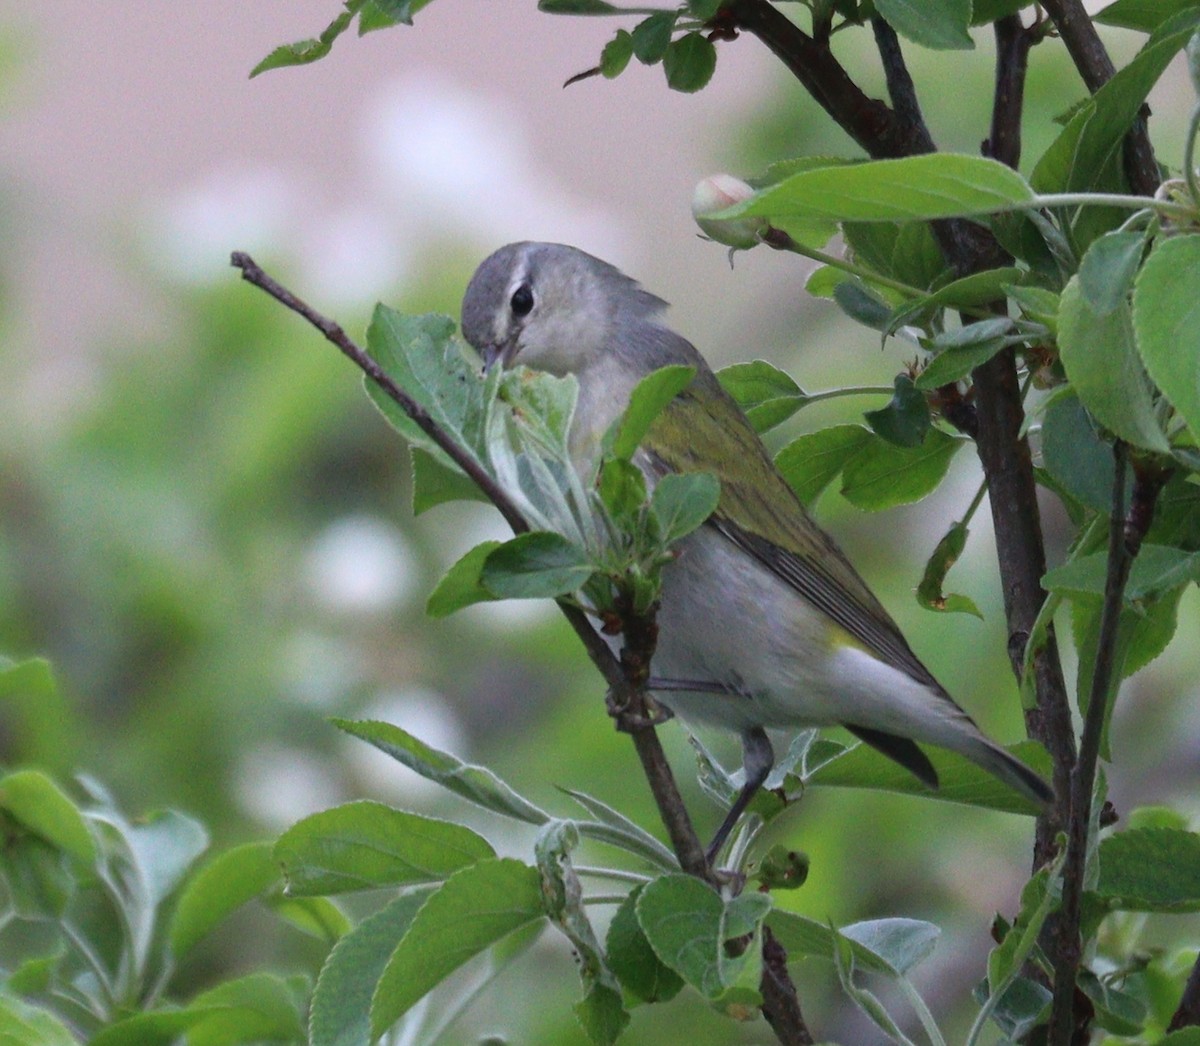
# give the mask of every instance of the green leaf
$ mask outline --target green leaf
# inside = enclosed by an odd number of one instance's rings
[[[968,31],[972,17],[972,0],[874,0],[879,13],[896,31],[919,45],[934,49],[972,49],[974,45]]]
[[[269,894],[262,898],[264,902],[277,917],[304,933],[326,943],[333,944],[350,930],[352,924],[344,912],[330,899],[321,897],[290,897],[284,894]]]
[[[989,24],[1007,15],[1014,14],[1027,7],[1032,6],[1033,0],[974,0],[971,25],[976,26]]]
[[[1062,864],[1061,859],[1048,868],[1043,868],[1033,875],[1022,890],[1020,911],[1014,923],[998,946],[989,954],[987,983],[990,997],[999,1000],[1032,951],[1045,920],[1056,906],[1061,893],[1061,881],[1058,877],[1058,869]]]
[[[276,48],[256,65],[250,73],[251,79],[271,69],[312,63],[326,56],[330,51],[334,42],[348,27],[353,17],[352,12],[346,11],[341,14],[315,39],[306,39]]]
[[[811,504],[824,489],[839,475],[847,464],[875,439],[868,429],[860,425],[845,424],[830,427],[800,437],[783,448],[775,458],[776,466],[803,503]]]
[[[872,953],[896,976],[903,976],[930,955],[941,933],[940,928],[933,923],[905,918],[886,918],[856,923],[842,928],[839,932]]]
[[[967,324],[960,328],[940,334],[931,341],[931,348],[936,354],[917,379],[915,385],[918,390],[931,390],[966,378],[978,367],[1009,345],[1022,343],[1026,340],[1024,336],[1010,334],[1013,324],[1008,317],[998,317]]]
[[[1133,323],[1141,359],[1152,378],[1189,427],[1194,438],[1200,441],[1200,297],[1197,293],[1196,275],[1200,268],[1200,235],[1186,235],[1168,239],[1151,252],[1135,283]]]
[[[442,880],[457,870],[496,855],[488,841],[462,825],[405,812],[376,802],[361,800],[309,815],[284,832],[275,845],[274,858],[282,867],[292,896],[318,895]]]
[[[641,63],[649,65],[661,61],[670,44],[678,14],[676,11],[661,11],[650,15],[631,30],[633,53]]]
[[[239,1044],[274,1042],[298,1042],[304,1037],[304,1031],[299,998],[293,986],[280,977],[265,973],[256,973],[225,982],[196,996],[188,1005],[188,1010],[207,1010],[200,1021],[191,1026],[186,1036],[187,1046],[233,1046]]]
[[[1102,841],[1099,850],[1100,872],[1096,892],[1111,909],[1154,912],[1185,912],[1200,911],[1200,834],[1167,828],[1145,828],[1115,833]]]
[[[648,496],[645,476],[639,468],[626,459],[612,458],[604,462],[599,475],[598,490],[604,507],[616,522],[630,530],[634,528]]]
[[[522,534],[495,548],[487,555],[479,575],[481,586],[498,598],[554,598],[578,591],[594,570],[585,552],[560,534],[546,531],[536,531]]]
[[[892,332],[922,316],[930,315],[942,308],[965,309],[980,308],[1002,300],[1007,296],[1009,287],[1018,282],[1023,276],[1022,270],[1012,267],[1002,267],[988,270],[954,280],[925,297],[909,301],[898,307],[889,320],[887,330]]]
[[[766,917],[766,924],[788,953],[789,961],[793,962],[802,957],[813,957],[829,961],[833,958],[837,932],[828,925],[790,911],[774,908]],[[846,936],[846,941],[857,967],[876,973],[895,976],[896,972],[886,959],[855,939]],[[901,923],[918,922],[914,920],[894,920]],[[926,923],[916,923],[920,926],[931,926]]]
[[[868,442],[843,468],[841,492],[850,503],[864,510],[875,511],[917,501],[931,493],[945,476],[951,459],[965,441],[932,427],[919,447],[901,447],[878,438]]]
[[[0,994],[0,1041],[5,1046],[79,1046],[80,1040],[52,1013],[11,996]]]
[[[1051,992],[1039,983],[1020,976],[1014,977],[992,1005],[991,1020],[997,1024],[1008,1040],[1014,1043],[1024,1041],[1032,1029],[1046,1021],[1052,998]],[[983,1003],[987,997],[987,987],[984,981],[973,993],[977,1001]]]
[[[898,221],[987,214],[1029,206],[1034,198],[1030,186],[1016,171],[992,159],[945,153],[936,153],[894,160],[879,160],[856,165],[821,168],[800,172],[713,217],[730,218],[752,215],[773,218],[818,216],[841,221]]]
[[[662,542],[666,545],[672,544],[701,526],[717,508],[720,495],[720,485],[716,477],[708,473],[669,474],[663,477],[654,488],[650,509],[657,523]]]
[[[410,449],[413,475],[412,492],[412,509],[415,516],[439,504],[459,500],[471,500],[491,503],[474,482],[456,467],[451,467],[442,460],[425,449],[414,445]]]
[[[151,1010],[120,1018],[108,1025],[87,1041],[89,1046],[172,1046],[190,1029],[194,1027],[212,1013],[213,1007],[196,1006],[172,1010]]]
[[[0,657],[0,707],[3,711],[11,751],[20,752],[30,763],[66,773],[78,765],[78,754],[83,742],[78,717],[57,686],[49,662],[42,658],[31,658],[16,662]]]
[[[860,743],[818,766],[805,776],[804,785],[859,788],[894,792],[1014,813],[1037,815],[1040,811],[1034,804],[989,773],[957,753],[931,746],[922,749],[938,773],[939,787],[935,792],[901,766],[869,746]],[[1023,742],[1013,746],[1006,746],[1008,751],[1037,772],[1047,776],[1050,770],[1049,756],[1041,746],[1033,742]]]
[[[465,763],[455,757],[432,748],[393,724],[376,721],[356,721],[334,718],[332,722],[338,728],[369,743],[427,779],[484,808],[531,824],[540,825],[549,820],[548,815],[516,793],[487,768]]]
[[[408,889],[369,916],[337,942],[324,963],[313,994],[309,1028],[311,1046],[368,1046],[372,1043],[370,1006],[380,978],[391,956],[409,929],[418,911],[437,888],[431,885]]]
[[[376,306],[367,334],[368,351],[384,371],[453,440],[483,464],[489,399],[503,376],[497,369],[482,379],[476,366],[469,365],[453,338],[455,323],[448,317],[436,314],[406,315],[381,304]],[[444,454],[405,412],[369,378],[363,378],[368,396],[388,421],[407,440],[440,458]]]
[[[605,78],[613,79],[620,75],[627,66],[633,54],[633,42],[631,34],[626,30],[620,28],[612,40],[607,43],[602,50],[600,64],[601,73]]]
[[[594,817],[595,821],[574,822],[582,836],[602,841],[618,847],[636,855],[651,864],[670,871],[678,870],[678,860],[675,855],[653,836],[621,813],[594,797],[580,791],[564,788],[560,788],[563,792],[571,797]]]
[[[1168,451],[1168,445],[1157,420],[1149,384],[1135,348],[1133,324],[1129,306],[1122,304],[1103,317],[1090,307],[1081,290],[1079,276],[1074,276],[1062,292],[1059,320],[1059,344],[1062,363],[1080,400],[1102,425],[1129,443],[1149,450]]]
[[[1116,0],[1091,17],[1098,23],[1148,32],[1152,32],[1169,19],[1185,10],[1196,6],[1196,0]]]
[[[682,978],[658,958],[641,928],[634,910],[643,888],[639,883],[626,897],[617,910],[610,924],[606,940],[606,948],[609,964],[626,991],[642,1002],[665,1002],[677,995],[684,983]]]
[[[140,883],[146,890],[145,900],[155,907],[168,897],[179,884],[191,865],[207,847],[209,841],[207,831],[200,822],[174,810],[154,812],[141,822],[131,825],[126,834],[126,840],[139,876]]]
[[[930,391],[945,385],[954,383],[969,377],[975,369],[985,363],[1010,344],[1025,339],[995,337],[988,340],[962,346],[945,349],[931,360],[914,382],[917,390]]]
[[[1137,1036],[1144,1028],[1147,1016],[1147,1008],[1145,1000],[1132,992],[1123,990],[1106,978],[1102,980],[1087,968],[1081,970],[1077,983],[1079,987],[1092,1003],[1095,1011],[1095,1022],[1098,1027],[1121,1036]]]
[[[894,380],[894,394],[885,408],[865,412],[864,416],[873,431],[887,441],[899,447],[912,448],[922,446],[930,427],[930,412],[925,396],[915,388],[913,381],[907,374],[899,374]]]
[[[630,460],[642,442],[653,423],[670,402],[689,385],[695,376],[695,367],[687,365],[675,364],[658,369],[639,381],[631,394],[629,404],[621,418],[614,427],[611,446],[611,456],[623,460]]]
[[[788,419],[808,402],[808,396],[787,373],[762,359],[749,362],[734,364],[717,372],[717,377],[723,388],[733,397],[756,431],[761,434]]]
[[[590,1042],[598,1046],[610,1046],[615,1043],[629,1023],[630,1017],[625,1008],[620,990],[598,982],[590,984],[583,998],[573,1007],[573,1011]]]
[[[483,586],[481,575],[488,556],[502,544],[498,541],[486,541],[476,546],[463,555],[446,573],[431,593],[426,604],[426,612],[432,618],[439,619],[467,606],[477,603],[494,601],[499,597]]]
[[[1101,236],[1092,242],[1082,260],[1079,269],[1079,286],[1088,306],[1099,316],[1107,316],[1125,301],[1130,291],[1144,251],[1145,239],[1142,233],[1114,231]]]
[[[663,56],[663,65],[668,85],[671,89],[685,93],[694,93],[708,84],[714,74],[717,57],[715,46],[701,33],[689,32],[670,43]]]
[[[832,297],[836,303],[848,317],[861,324],[875,330],[885,330],[892,316],[892,309],[887,301],[864,282],[856,277],[847,277],[836,283],[832,290]]]
[[[1053,479],[1070,495],[1086,506],[1107,514],[1111,511],[1114,470],[1113,445],[1100,437],[1090,417],[1075,394],[1057,396],[1044,413],[1041,435],[1043,464]]]
[[[513,859],[487,859],[456,872],[422,905],[383,970],[371,1004],[371,1033],[380,1035],[430,990],[469,959],[521,927],[544,917],[541,883],[537,870]]]
[[[1060,298],[1058,294],[1040,287],[1032,286],[1017,286],[1009,284],[1003,289],[1017,305],[1026,319],[1046,326],[1052,336],[1057,336],[1057,319],[1060,307]]]
[[[1133,563],[1125,591],[1125,599],[1128,604],[1155,597],[1180,585],[1200,579],[1200,552],[1187,552],[1178,548],[1145,543]],[[1104,595],[1107,569],[1107,551],[1100,551],[1077,557],[1047,572],[1043,578],[1043,585],[1048,591],[1075,594]]]
[[[1177,629],[1179,604],[1184,585],[1122,608],[1114,650],[1111,654],[1114,680],[1120,681],[1155,659],[1169,644]],[[1090,701],[1095,666],[1098,658],[1098,646],[1104,599],[1097,595],[1079,594],[1071,596],[1071,619],[1072,635],[1078,654],[1076,689],[1079,708],[1086,709]],[[1109,702],[1102,738],[1101,756],[1110,759],[1108,745],[1108,721],[1113,708]]]
[[[1179,50],[1183,48],[1200,18],[1200,10],[1190,8],[1161,24],[1136,57],[1112,76],[1073,116],[1059,136],[1038,161],[1031,179],[1040,192],[1083,191],[1092,188],[1107,170],[1151,89]]]
[[[659,959],[707,998],[727,1009],[757,1005],[762,1001],[757,989],[757,978],[762,956],[755,941],[739,956],[729,956],[724,946],[729,939],[756,931],[770,908],[770,898],[760,894],[741,895],[727,906],[713,888],[692,876],[677,874],[658,877],[644,887],[636,903],[638,922]]]
[[[944,594],[943,589],[946,575],[962,554],[969,531],[962,522],[955,522],[941,539],[926,564],[922,579],[917,588],[917,599],[921,606],[933,611],[951,613],[967,613],[982,619],[982,614],[973,600],[966,596],[953,594]]]
[[[629,1022],[629,1016],[623,1007],[619,982],[609,966],[584,907],[582,887],[570,859],[570,853],[579,843],[579,832],[574,823],[555,820],[545,825],[534,844],[542,884],[542,895],[546,913],[570,942],[578,965],[585,996],[573,1009],[592,1043],[603,1046],[613,1043]]]
[[[0,807],[26,829],[81,862],[92,864],[97,858],[96,846],[83,815],[75,804],[50,777],[38,770],[26,769],[11,772],[0,778]]]
[[[190,879],[181,894],[170,922],[169,941],[172,954],[178,959],[212,931],[226,916],[246,902],[260,895],[280,881],[279,869],[272,858],[272,845],[267,842],[256,842],[234,847],[211,860]]]

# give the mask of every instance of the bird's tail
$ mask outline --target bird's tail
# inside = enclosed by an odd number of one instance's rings
[[[1041,807],[1049,806],[1056,796],[1049,784],[1022,762],[1002,748],[985,737],[977,734],[965,743],[954,745],[956,749],[973,762],[1007,784],[1019,793]]]

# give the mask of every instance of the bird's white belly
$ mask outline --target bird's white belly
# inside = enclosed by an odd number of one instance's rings
[[[690,680],[726,686],[730,693],[696,691],[662,692],[655,697],[683,717],[742,731],[753,726],[827,726],[845,718],[845,705],[839,698],[835,665],[839,647],[837,628],[789,586],[711,527],[703,527],[679,545],[679,559],[664,570],[658,645],[651,674],[665,680]]]
[[[651,666],[653,677],[720,684],[730,692],[664,690],[655,692],[656,699],[683,718],[742,732],[754,727],[803,728],[850,724],[959,749],[966,737],[978,736],[975,728],[955,703],[854,643],[841,629],[782,580],[711,527],[703,527],[679,544],[680,558],[664,570],[658,648]]]

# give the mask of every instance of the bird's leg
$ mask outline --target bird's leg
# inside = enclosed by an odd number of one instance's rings
[[[606,697],[606,705],[610,716],[617,720],[618,729],[626,732],[661,725],[674,717],[674,713],[661,703],[651,700],[649,716],[633,716],[620,703],[611,689]],[[710,681],[666,678],[652,676],[646,679],[645,687],[648,691],[675,692],[700,692],[729,694],[738,692],[723,684]]]
[[[762,727],[753,727],[742,734],[744,779],[742,788],[706,851],[708,863],[712,867],[717,855],[731,831],[755,794],[767,778],[774,764],[774,754],[769,738]]]
[[[694,692],[728,694],[736,694],[740,692],[724,684],[712,681],[679,679],[658,677],[651,676],[646,682],[647,689],[671,692]]]

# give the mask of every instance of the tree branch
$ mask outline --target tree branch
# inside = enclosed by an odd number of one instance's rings
[[[927,133],[922,137],[914,126],[899,117],[881,101],[868,97],[851,79],[827,45],[816,41],[765,0],[731,0],[723,9],[736,27],[755,35],[779,58],[834,120],[871,158],[894,158],[933,151],[933,144]]]
[[[1015,169],[1019,164],[1021,152],[1021,123],[1029,50],[1038,38],[1036,29],[1025,30],[1019,15],[1004,16],[995,22],[993,26],[996,46],[995,81],[992,116],[989,136],[982,146],[981,152]]]
[[[619,726],[630,735],[664,825],[683,870],[714,885],[720,884],[707,862],[703,846],[697,836],[653,724],[646,686],[655,639],[653,618],[628,617],[626,640],[620,662],[580,608],[561,601],[557,604],[585,647],[587,654],[606,681]],[[233,252],[231,262],[247,280],[308,321],[351,360],[429,436],[471,478],[500,511],[516,534],[528,531],[529,525],[505,491],[431,418],[427,412],[389,377],[369,354],[346,335],[340,325],[322,315],[267,274],[247,253]],[[786,953],[767,930],[764,935],[763,1012],[783,1046],[806,1046],[814,1042],[803,1020],[796,992],[786,967]]]
[[[1020,434],[1024,417],[1013,351],[1006,349],[973,373],[979,429],[976,448],[987,480],[1008,631],[1008,651],[1014,675],[1021,677],[1025,651],[1045,597],[1041,584],[1046,564],[1029,444]],[[1075,762],[1074,731],[1055,633],[1051,624],[1043,647],[1032,659],[1037,703],[1025,713],[1027,732],[1049,750],[1053,764],[1053,783],[1058,801],[1054,818],[1039,817],[1033,866],[1041,866],[1054,855],[1056,831],[1066,822],[1069,810],[1070,774]]]
[[[1097,644],[1097,652],[1077,760],[1071,778],[1071,806],[1066,857],[1063,870],[1063,891],[1056,933],[1057,938],[1049,1042],[1071,1043],[1079,1020],[1074,1007],[1082,947],[1080,931],[1081,908],[1097,765],[1101,740],[1117,672],[1117,637],[1124,601],[1124,592],[1133,560],[1126,538],[1125,490],[1127,449],[1122,441],[1114,443],[1114,476],[1105,591]]]
[[[914,84],[904,59],[896,32],[886,20],[878,16],[871,18],[871,25],[885,74],[889,95],[895,115],[909,127],[922,129],[926,137],[929,136],[920,107]],[[933,144],[930,138],[930,148],[932,152]]]

